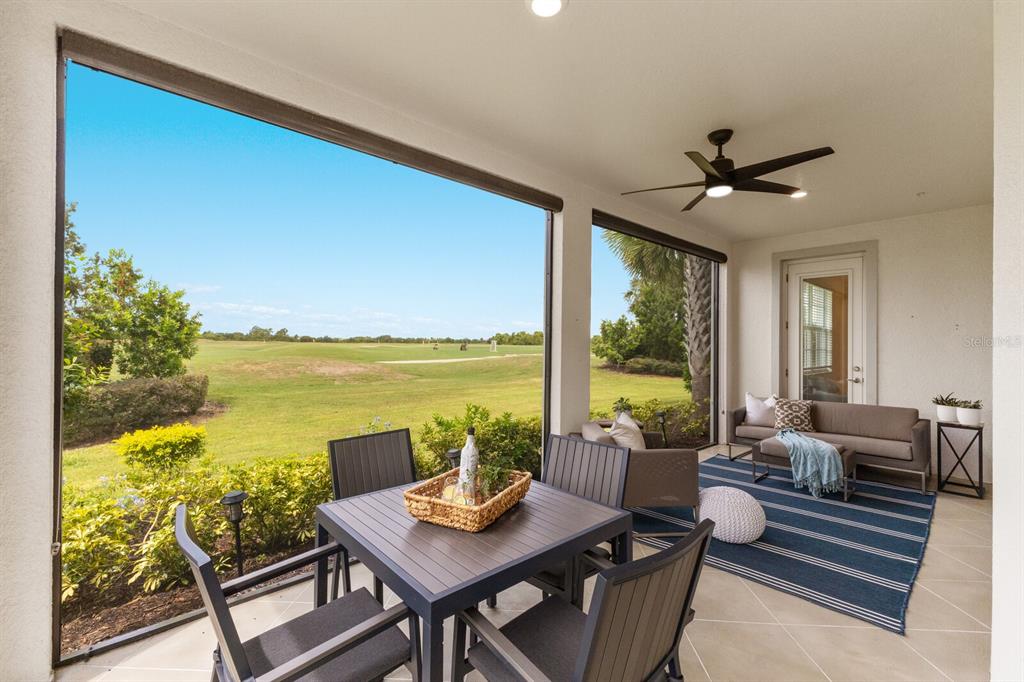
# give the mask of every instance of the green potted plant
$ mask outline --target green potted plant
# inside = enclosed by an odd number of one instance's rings
[[[633,407],[628,399],[624,397],[620,397],[613,405],[613,410],[617,416],[621,414],[627,414],[628,416],[632,416]]]
[[[932,401],[936,406],[938,422],[953,422],[957,421],[957,408],[961,402],[952,392],[944,396],[940,394],[934,397]]]
[[[957,414],[957,420],[962,424],[969,426],[980,426],[981,422],[981,411],[983,404],[981,400],[961,400],[957,406],[956,410]]]

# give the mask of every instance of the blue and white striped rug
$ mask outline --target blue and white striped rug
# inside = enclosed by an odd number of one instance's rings
[[[905,611],[927,542],[935,503],[934,495],[879,483],[858,482],[857,493],[846,503],[835,493],[815,500],[806,490],[794,490],[789,470],[772,466],[772,476],[756,484],[752,483],[750,459],[731,461],[720,454],[700,464],[700,487],[732,486],[750,493],[764,507],[768,526],[760,539],[749,545],[736,545],[713,540],[706,559],[709,565],[902,634],[905,628]],[[694,526],[690,508],[634,509],[634,530],[638,533],[680,530],[684,533]],[[637,538],[640,542],[659,549],[669,546],[673,538]]]

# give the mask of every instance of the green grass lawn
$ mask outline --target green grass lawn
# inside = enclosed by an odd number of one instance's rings
[[[210,376],[208,401],[225,405],[228,410],[206,421],[208,451],[227,464],[258,456],[301,455],[324,450],[328,439],[355,434],[377,416],[397,428],[409,426],[415,435],[434,412],[452,416],[462,412],[466,403],[478,403],[497,413],[507,411],[519,416],[540,415],[542,398],[542,346],[503,346],[493,354],[487,345],[471,345],[467,351],[460,351],[457,344],[444,344],[436,351],[431,345],[393,344],[247,342],[199,340],[199,353],[190,361],[189,371]],[[681,379],[618,373],[602,369],[597,359],[592,357],[591,404],[594,409],[609,410],[616,398],[678,400],[689,397]],[[125,469],[111,444],[65,450],[63,472],[67,482],[89,485]],[[409,364],[404,361],[451,360],[482,357],[475,361]]]

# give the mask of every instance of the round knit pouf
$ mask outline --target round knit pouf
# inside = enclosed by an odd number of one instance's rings
[[[699,518],[714,520],[713,537],[724,542],[736,544],[746,544],[756,541],[763,533],[766,526],[765,512],[753,496],[739,489],[725,486],[717,486],[701,490],[699,497]]]

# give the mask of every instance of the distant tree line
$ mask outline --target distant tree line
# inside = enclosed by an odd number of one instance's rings
[[[489,338],[447,337],[398,337],[390,335],[368,336],[334,337],[326,335],[318,336],[290,334],[287,328],[275,329],[254,326],[247,332],[225,332],[203,331],[200,337],[213,340],[254,341],[278,341],[308,343],[422,343],[469,343],[484,344],[494,340],[499,345],[541,345],[543,341],[543,331],[530,332],[520,331],[509,333],[498,333]]]

